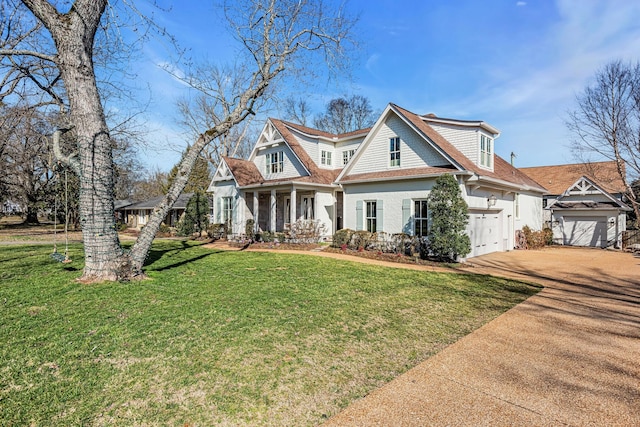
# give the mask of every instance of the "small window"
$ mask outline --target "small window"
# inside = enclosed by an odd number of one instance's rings
[[[347,164],[353,156],[355,153],[355,149],[350,149],[352,150],[347,150],[342,152],[342,162],[343,166]]]
[[[275,152],[266,154],[266,173],[268,174],[279,173],[283,171],[283,151],[278,151],[280,152]]]
[[[485,135],[481,135],[480,144],[480,165],[491,169],[493,161],[492,154],[492,139]]]
[[[415,220],[414,225],[414,230],[415,236],[426,237],[428,233],[428,217],[427,200],[414,200],[414,216]]]
[[[332,164],[332,153],[329,151],[322,150],[321,153],[321,163],[322,165],[331,166]]]
[[[366,226],[366,230],[373,233],[377,231],[377,205],[376,201],[366,201],[366,214],[365,218]]]
[[[400,166],[400,137],[394,137],[390,139],[389,151],[390,153],[390,166],[394,167],[395,166]]]

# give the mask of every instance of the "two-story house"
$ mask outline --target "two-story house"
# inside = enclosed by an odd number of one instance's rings
[[[473,246],[470,257],[513,248],[515,231],[526,225],[538,231],[542,226],[542,194],[546,191],[543,187],[495,154],[493,145],[500,132],[483,121],[468,121],[440,118],[433,115],[418,115],[389,103],[372,128],[341,135],[335,135],[274,119],[268,119],[248,160],[224,157],[208,189],[213,193],[213,222],[226,222],[232,234],[244,234],[246,221],[252,218],[259,230],[281,231],[297,220],[319,220],[325,225],[327,238],[340,228],[391,233],[426,234],[429,226],[428,196],[437,176],[450,173],[458,180],[462,194],[469,207],[469,222],[467,230]]]

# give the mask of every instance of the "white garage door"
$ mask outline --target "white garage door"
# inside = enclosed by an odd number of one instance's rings
[[[469,257],[477,256],[501,250],[500,246],[501,234],[501,219],[499,213],[490,212],[484,213],[471,213],[469,217],[469,233],[471,244],[471,253]]]
[[[565,216],[563,223],[563,244],[567,245],[576,246],[606,247],[607,239],[607,217],[571,217]]]

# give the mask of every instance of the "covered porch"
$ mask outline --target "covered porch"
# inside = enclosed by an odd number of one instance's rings
[[[254,232],[290,232],[291,224],[297,221],[320,221],[324,226],[326,235],[332,235],[335,231],[337,226],[341,227],[342,221],[342,192],[332,187],[328,188],[319,188],[311,186],[288,185],[284,186],[273,186],[269,188],[245,188],[240,191],[239,206],[244,205],[244,209],[239,209],[244,213],[244,217],[238,217],[240,233],[244,233],[247,220],[254,219]]]

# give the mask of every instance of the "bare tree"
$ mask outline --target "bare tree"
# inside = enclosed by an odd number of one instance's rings
[[[72,124],[77,140],[76,152],[64,153],[54,145],[56,157],[71,167],[80,178],[79,204],[85,253],[85,267],[82,278],[86,281],[127,279],[140,275],[152,242],[163,220],[184,188],[200,153],[211,141],[224,135],[255,112],[286,74],[304,70],[311,59],[308,54],[320,54],[327,63],[341,65],[340,57],[345,53],[343,47],[354,21],[345,18],[344,10],[332,10],[320,1],[302,0],[247,0],[223,6],[230,30],[246,52],[232,68],[213,68],[236,80],[237,84],[220,86],[208,79],[204,80],[196,73],[184,79],[190,86],[213,99],[218,110],[219,122],[201,133],[181,160],[175,180],[143,229],[130,252],[125,252],[119,243],[114,214],[114,176],[113,147],[96,79],[94,58],[96,37],[108,0],[75,0],[71,6],[39,0],[21,0],[50,36],[49,44],[25,46],[19,39],[12,43],[4,43],[0,56],[9,63],[39,61],[60,73],[57,81],[63,82]]]
[[[567,125],[575,136],[572,146],[576,155],[583,159],[591,155],[615,161],[618,173],[626,189],[626,195],[634,210],[636,218],[640,218],[640,206],[630,183],[640,177],[640,64],[628,64],[618,60],[607,64],[595,74],[594,80],[577,98],[577,108],[569,113]]]
[[[180,115],[180,125],[186,129],[190,140],[196,139],[203,129],[209,129],[219,124],[227,116],[220,116],[221,112],[216,100],[203,94],[197,94],[194,99],[185,98],[178,101],[177,105]],[[251,150],[251,132],[254,116],[250,115],[242,122],[232,128],[226,133],[215,138],[203,149],[201,156],[209,162],[214,170],[219,166],[221,157],[226,156],[244,158]],[[228,81],[223,80],[216,83],[218,85],[225,85]],[[228,111],[223,111],[222,114],[228,114]]]
[[[2,163],[7,175],[4,181],[7,187],[8,194],[12,201],[23,207],[23,212],[26,216],[26,222],[32,224],[38,223],[38,213],[44,208],[49,197],[53,190],[54,173],[50,167],[51,159],[51,153],[46,135],[50,133],[52,125],[45,115],[25,105],[2,109],[2,136],[6,145],[2,159]]]
[[[312,113],[311,108],[306,99],[290,97],[284,100],[285,119],[290,120],[296,123],[300,124],[304,126],[310,126],[310,121]]]
[[[372,126],[376,119],[369,101],[366,97],[359,95],[353,95],[350,97],[342,97],[333,99],[326,105],[326,111],[315,118],[314,123],[315,127],[324,131],[338,134],[342,134]]]

